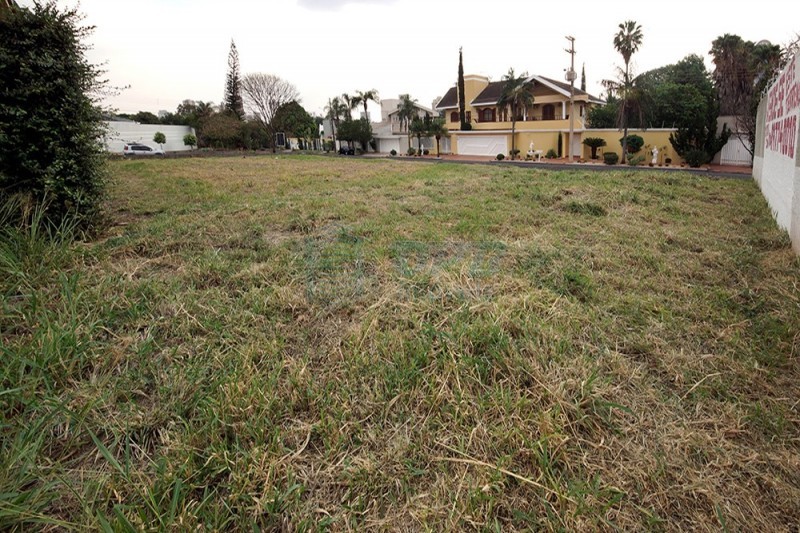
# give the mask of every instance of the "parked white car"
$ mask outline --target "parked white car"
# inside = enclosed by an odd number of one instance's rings
[[[146,145],[137,143],[125,143],[123,150],[123,156],[164,156],[165,154],[162,149],[152,148]]]

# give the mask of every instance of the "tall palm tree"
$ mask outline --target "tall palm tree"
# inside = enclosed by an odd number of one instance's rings
[[[445,118],[437,118],[432,120],[429,124],[427,132],[429,136],[435,137],[437,145],[437,157],[441,156],[440,155],[440,139],[444,136],[448,136],[449,134],[448,128],[445,125]]]
[[[355,106],[359,105],[363,105],[364,109],[364,117],[368,119],[368,112],[367,105],[370,100],[376,104],[381,102],[378,95],[378,91],[374,89],[370,89],[370,90],[362,92],[363,91],[356,91],[357,95],[353,97],[353,103]]]
[[[622,55],[625,66],[622,83],[623,84],[621,96],[621,112],[623,135],[622,152],[623,150],[623,161],[627,156],[627,132],[628,130],[626,109],[628,100],[628,94],[631,88],[630,63],[631,56],[638,50],[642,43],[643,37],[642,29],[640,25],[634,21],[629,20],[619,24],[619,31],[615,34],[613,42],[615,49]]]
[[[345,105],[338,96],[328,100],[328,103],[325,107],[326,117],[331,121],[332,131],[332,138],[335,148],[336,136],[336,132],[339,122],[346,111]]]
[[[347,93],[343,93],[340,98],[340,100],[346,108],[346,112],[348,120],[352,120],[352,110],[359,106],[361,102],[357,101],[357,97],[351,96]]]
[[[410,144],[410,130],[409,126],[411,121],[417,114],[416,104],[417,100],[411,98],[409,94],[402,94],[400,97],[400,102],[398,105],[398,118],[400,122],[401,130],[402,132],[404,125],[406,133],[409,133],[409,146]]]
[[[523,73],[520,77],[515,76],[513,68],[510,68],[507,74],[503,76],[504,86],[500,97],[497,103],[498,109],[498,113],[502,108],[509,107],[511,112],[512,130],[512,141],[511,158],[514,159],[516,154],[516,147],[515,130],[517,118],[520,110],[532,105],[534,101],[534,97],[532,92],[533,80],[527,77],[527,73]]]

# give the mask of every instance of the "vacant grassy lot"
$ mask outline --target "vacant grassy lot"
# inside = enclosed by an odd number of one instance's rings
[[[345,530],[793,530],[800,521],[800,264],[753,183],[681,174],[549,172],[515,168],[303,157],[261,157],[113,162],[112,229],[95,241],[66,247],[10,232],[0,240],[1,344],[0,529],[40,527],[117,530],[322,529]]]

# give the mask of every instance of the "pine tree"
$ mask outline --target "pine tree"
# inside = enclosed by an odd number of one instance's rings
[[[586,92],[586,81],[585,68],[585,64],[583,64],[582,67],[581,81],[581,85],[580,87],[581,91]]]
[[[224,111],[236,117],[241,121],[244,117],[244,111],[243,100],[241,94],[241,82],[238,51],[232,39],[228,59],[228,69],[224,100]]]
[[[458,83],[457,86],[458,98],[458,102],[460,125],[460,129],[463,130],[470,129],[466,122],[465,103],[465,87],[464,80],[463,61],[462,50],[460,47],[459,52]]]

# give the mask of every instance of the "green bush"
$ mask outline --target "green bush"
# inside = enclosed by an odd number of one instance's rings
[[[496,160],[501,161],[505,159],[505,155],[502,153],[498,153],[496,156]]]
[[[397,151],[394,149],[393,148],[390,152],[391,157],[392,156],[396,156],[397,155]]]
[[[545,158],[549,159],[553,159],[558,157],[558,156],[555,150],[551,148],[551,149],[548,150],[545,156]]]
[[[629,154],[626,159],[627,159],[627,164],[630,166],[638,166],[642,164],[644,162],[645,158],[644,156],[638,156]]]
[[[604,163],[608,165],[613,165],[617,164],[619,160],[619,155],[614,152],[605,152],[603,155]]]
[[[197,140],[196,136],[190,133],[185,135],[184,134],[183,141],[184,145],[193,148],[197,145]]]
[[[86,61],[87,45],[83,43],[91,29],[79,26],[82,17],[74,10],[61,10],[53,3],[34,3],[32,8],[13,9],[0,20],[0,150],[0,203],[13,196],[27,197],[32,203],[46,206],[46,218],[55,223],[67,216],[75,216],[83,228],[98,222],[106,181],[105,154],[100,141],[105,131],[101,109],[95,105],[94,95],[103,88],[98,68]]]
[[[424,148],[422,152],[422,155],[429,155],[429,150],[426,148]]]
[[[644,140],[640,135],[631,134],[627,136],[627,149],[628,153],[636,153],[640,151],[644,144]],[[620,146],[625,139],[625,137],[620,138]]]
[[[327,152],[334,151],[335,149],[335,145],[334,141],[330,140],[325,140],[323,144],[324,150]]]
[[[708,163],[710,160],[708,153],[703,150],[698,149],[694,149],[689,151],[685,154],[684,159],[689,166],[693,168],[697,168],[704,164]]]
[[[407,155],[409,156],[413,156],[416,154],[416,150],[412,147],[409,147],[407,151]]]

